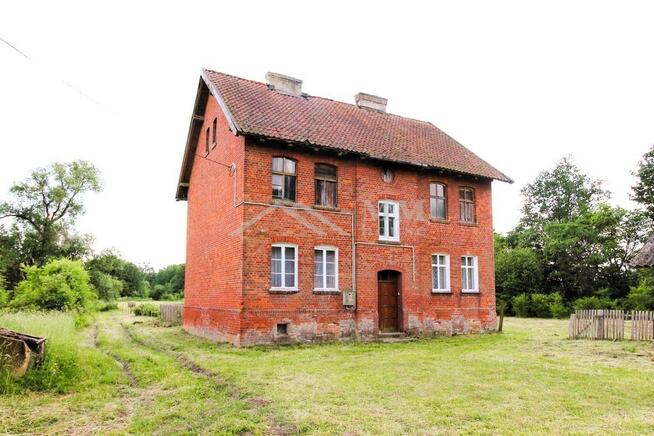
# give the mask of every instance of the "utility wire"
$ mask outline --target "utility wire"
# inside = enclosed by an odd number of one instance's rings
[[[0,40],[12,49],[18,53],[26,59],[31,61],[31,58],[26,54],[22,51],[10,43],[5,39],[1,36],[0,35]]]
[[[63,85],[64,85],[73,91],[86,99],[97,106],[103,108],[102,104],[66,80],[60,79]],[[25,53],[9,42],[0,35],[0,41],[1,41],[13,50],[32,63],[34,61]]]

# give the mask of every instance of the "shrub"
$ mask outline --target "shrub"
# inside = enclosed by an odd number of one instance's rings
[[[581,297],[574,301],[572,306],[576,310],[606,309],[613,309],[617,308],[617,302],[607,297],[591,296]]]
[[[118,306],[116,302],[110,301],[112,302],[102,302],[97,305],[96,310],[100,312],[104,312],[116,310],[118,309]]]
[[[635,310],[654,310],[654,279],[648,274],[642,274],[637,287],[632,287],[625,301],[625,305],[628,309]]]
[[[138,316],[145,316],[158,317],[160,313],[160,309],[158,305],[150,303],[144,303],[135,307],[134,314]]]
[[[14,298],[11,302],[11,307],[20,309],[43,310],[77,310],[82,311],[88,308],[95,298],[90,286],[88,273],[84,269],[81,262],[64,259],[52,260],[42,267],[33,266],[25,268],[26,278],[17,285]]]
[[[569,315],[569,311],[563,301],[562,295],[558,293],[554,293],[549,295],[549,305],[550,313],[553,318],[564,318]]]
[[[528,294],[523,293],[518,295],[512,299],[512,304],[513,310],[515,315],[519,317],[528,317],[530,314],[530,298]]]
[[[91,270],[89,273],[91,283],[99,298],[106,300],[114,300],[120,297],[123,289],[123,282],[120,280],[104,272],[96,270]]]
[[[552,317],[549,305],[550,301],[549,296],[544,294],[539,293],[535,293],[531,295],[530,309],[529,311],[533,316],[541,318],[548,318]]]
[[[521,293],[530,293],[535,291],[540,288],[543,278],[543,274],[540,260],[535,252],[528,248],[515,248],[509,249],[499,250],[496,255],[495,267],[496,283],[497,292],[504,295],[515,296]]]

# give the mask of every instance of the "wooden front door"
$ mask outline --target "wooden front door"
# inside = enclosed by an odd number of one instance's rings
[[[394,271],[380,271],[378,275],[379,328],[380,332],[397,332],[399,329],[398,317],[399,319],[399,305],[400,299],[399,293],[398,278],[399,274]]]

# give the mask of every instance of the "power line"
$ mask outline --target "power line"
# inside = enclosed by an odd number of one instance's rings
[[[31,61],[31,58],[26,54],[22,51],[10,43],[5,39],[1,36],[0,37],[0,41],[4,42],[4,43],[16,52],[22,56],[26,59]]]

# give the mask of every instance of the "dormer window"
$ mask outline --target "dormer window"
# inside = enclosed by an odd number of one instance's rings
[[[286,200],[295,202],[296,198],[296,161],[283,157],[273,157],[272,162],[272,197],[278,199]]]

